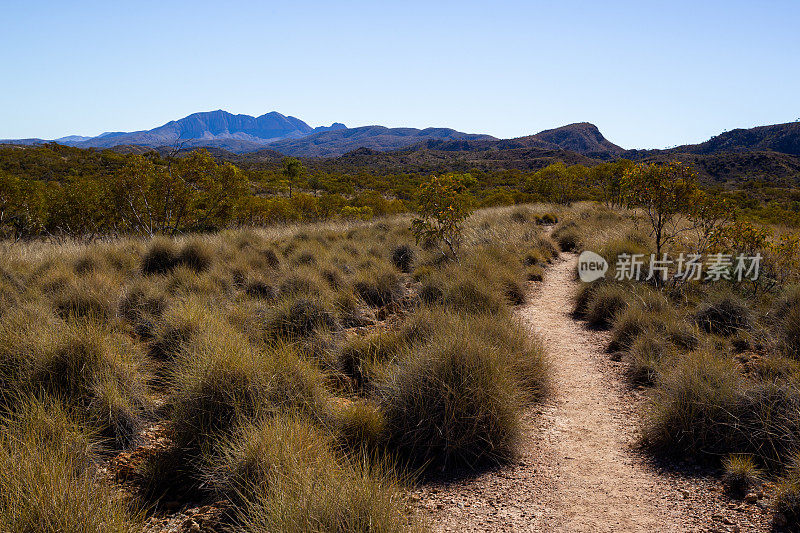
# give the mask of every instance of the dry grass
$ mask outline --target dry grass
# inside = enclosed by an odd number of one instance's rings
[[[53,433],[70,454],[42,446],[40,436],[17,442],[4,432],[0,529],[39,531],[101,531],[126,531],[140,527],[140,517],[119,500],[113,488],[100,482],[94,468],[97,441],[104,455],[138,443],[144,427],[158,421],[166,430],[168,446],[154,454],[139,468],[138,495],[157,510],[167,501],[206,497],[211,489],[236,501],[235,525],[247,531],[415,531],[425,528],[408,515],[405,501],[408,467],[441,473],[509,460],[517,446],[519,417],[524,404],[540,400],[548,388],[544,350],[511,316],[511,306],[524,302],[527,279],[541,279],[558,248],[540,226],[562,216],[546,206],[529,206],[514,213],[505,208],[480,211],[468,223],[458,261],[445,261],[434,251],[420,250],[412,241],[407,218],[346,223],[337,222],[233,231],[173,238],[117,239],[99,243],[24,243],[5,249],[0,262],[0,378],[3,405],[15,414],[37,400],[39,413],[60,417],[68,433]],[[12,466],[9,450],[26,458]],[[48,492],[56,496],[48,503],[40,501]],[[24,493],[32,505],[19,505]]]
[[[57,533],[76,531],[95,533],[131,533],[141,531],[143,526],[142,516],[132,511],[116,491],[102,481],[95,471],[93,449],[90,438],[59,403],[28,400],[19,403],[15,411],[3,420],[0,435],[0,530],[7,531]]]

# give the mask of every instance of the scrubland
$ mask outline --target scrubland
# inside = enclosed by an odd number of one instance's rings
[[[513,315],[513,307],[525,303],[529,283],[545,279],[548,265],[561,252],[597,251],[613,266],[621,254],[650,254],[655,247],[642,212],[589,203],[555,207],[538,204],[476,211],[466,222],[457,257],[412,237],[409,217],[244,229],[152,239],[117,238],[91,243],[20,242],[2,245],[0,264],[0,426],[0,529],[12,531],[144,531],[182,509],[209,504],[219,506],[218,531],[423,531],[431,527],[415,512],[408,492],[411,485],[463,476],[513,462],[521,438],[521,414],[548,395],[548,349]],[[668,464],[690,461],[708,465],[724,480],[730,498],[744,498],[772,483],[777,525],[797,530],[800,517],[800,302],[796,256],[766,249],[759,282],[648,280],[646,269],[638,280],[581,282],[572,311],[591,328],[609,330],[608,357],[623,362],[628,385],[644,393],[639,444],[643,453]],[[693,252],[689,237],[673,241],[668,253]]]
[[[645,267],[639,279],[620,281],[613,279],[613,267],[621,254],[651,254],[655,249],[642,216],[634,211],[594,208],[573,215],[556,227],[552,235],[564,249],[594,250],[607,259],[612,269],[604,280],[581,284],[574,303],[574,316],[586,320],[589,327],[610,331],[607,356],[623,362],[629,386],[645,392],[640,444],[643,452],[670,465],[689,461],[718,469],[731,499],[740,499],[762,490],[764,481],[777,488],[775,502],[777,529],[799,530],[800,484],[797,465],[800,440],[800,376],[798,363],[800,296],[796,283],[797,254],[776,254],[767,247],[751,249],[751,253],[763,253],[759,281],[650,281]],[[687,232],[686,238],[677,239],[669,251],[673,257],[696,250]],[[784,229],[765,228],[779,240]],[[720,247],[707,252],[729,251]]]
[[[546,395],[548,371],[544,347],[512,316],[512,306],[525,302],[527,280],[541,280],[558,249],[544,229],[558,217],[541,205],[478,211],[465,225],[462,245],[455,260],[432,245],[417,246],[404,216],[357,223],[332,222],[148,239],[117,238],[88,244],[33,242],[0,245],[0,405],[0,529],[10,531],[140,531],[179,508],[224,501],[217,528],[241,531],[422,531],[428,528],[410,509],[407,487],[436,477],[464,475],[513,460],[520,438],[520,413]]]

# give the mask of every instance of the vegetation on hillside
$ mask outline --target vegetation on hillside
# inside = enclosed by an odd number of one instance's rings
[[[334,219],[367,219],[416,209],[420,187],[429,181],[431,173],[469,175],[467,191],[476,207],[502,206],[535,202],[571,203],[582,200],[597,200],[612,206],[621,206],[621,181],[626,169],[634,164],[624,159],[610,163],[587,159],[573,165],[549,156],[527,170],[488,169],[472,165],[434,167],[409,164],[387,173],[361,163],[349,165],[347,157],[327,161],[286,159],[274,155],[264,160],[239,158],[232,163],[203,150],[191,152],[152,152],[122,154],[109,150],[97,152],[52,144],[41,146],[0,146],[0,235],[14,239],[47,236],[94,237],[112,234],[176,234],[244,226]],[[706,183],[704,187],[712,197],[725,198],[744,216],[752,220],[797,226],[800,222],[800,194],[792,181],[773,180],[767,169],[762,177],[756,172],[749,180],[727,187]]]

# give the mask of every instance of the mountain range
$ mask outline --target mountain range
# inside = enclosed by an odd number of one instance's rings
[[[153,148],[172,147],[193,148],[197,147],[216,148],[239,154],[258,151],[267,148],[286,155],[306,157],[336,157],[360,148],[382,151],[390,151],[418,145],[449,151],[521,148],[566,149],[589,155],[614,158],[625,150],[605,139],[596,126],[586,123],[575,124],[516,139],[502,140],[488,135],[464,133],[448,128],[389,128],[378,125],[350,128],[341,123],[313,128],[300,119],[273,111],[257,117],[246,115],[235,115],[222,110],[196,113],[152,129],[133,132],[107,132],[95,137],[72,135],[49,141],[37,138],[0,141],[9,144],[36,144],[51,142],[82,148],[110,148],[124,146],[137,146]]]
[[[766,173],[774,177],[796,179],[800,176],[800,122],[773,125],[727,131],[702,143],[663,150],[627,150],[607,140],[594,124],[576,123],[513,139],[498,139],[489,135],[466,133],[447,128],[389,128],[381,126],[347,127],[341,123],[313,128],[300,119],[273,111],[257,117],[233,114],[218,110],[193,114],[150,130],[131,132],[107,132],[95,137],[69,136],[49,141],[37,139],[0,140],[0,143],[28,145],[51,142],[82,148],[111,148],[122,152],[152,149],[167,151],[175,147],[187,149],[202,147],[210,149],[219,157],[244,165],[277,160],[287,155],[322,161],[329,160],[339,168],[362,168],[398,172],[413,170],[439,171],[443,169],[457,170],[473,168],[534,169],[553,161],[589,164],[621,158],[648,161],[680,160],[694,164],[701,173],[712,179],[744,179]]]

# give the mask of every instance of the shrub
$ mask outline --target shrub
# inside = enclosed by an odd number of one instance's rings
[[[204,475],[216,489],[231,498],[240,500],[251,498],[260,491],[260,487],[279,478],[296,475],[299,469],[321,464],[329,468],[337,468],[338,464],[330,446],[330,438],[305,419],[291,413],[277,415],[252,424],[248,424],[232,432],[232,436],[221,441],[218,447],[219,451],[203,465]]]
[[[378,373],[382,367],[392,360],[403,357],[410,348],[410,341],[401,329],[396,331],[383,331],[365,336],[353,337],[346,342],[338,354],[338,366],[342,373],[350,378],[357,389],[362,389],[371,382],[374,375]]]
[[[143,339],[150,340],[155,333],[155,323],[162,315],[166,307],[166,297],[156,285],[144,282],[133,284],[125,290],[119,303],[118,308],[119,315],[131,324],[136,334]]]
[[[503,284],[503,293],[509,303],[516,306],[524,304],[527,297],[525,289],[517,280],[506,280]]]
[[[273,337],[301,337],[310,335],[318,330],[334,330],[337,326],[334,316],[324,305],[323,303],[305,298],[289,298],[280,300],[271,310],[271,314],[267,320],[267,330]]]
[[[529,281],[540,282],[544,280],[545,271],[542,267],[538,265],[534,265],[527,269],[526,279]]]
[[[723,460],[723,464],[724,474],[723,478],[728,492],[731,496],[738,497],[744,497],[746,493],[760,482],[761,472],[751,456],[745,455],[731,454]]]
[[[342,288],[345,283],[339,271],[333,268],[325,268],[321,270],[321,276],[327,284],[331,289],[336,290]]]
[[[622,287],[617,285],[607,285],[601,284],[598,288],[592,291],[586,309],[586,318],[590,326],[603,329],[608,328],[613,322],[617,314],[625,310],[632,297],[630,291],[626,290]]]
[[[246,283],[244,290],[247,295],[256,298],[264,300],[272,300],[277,296],[277,292],[273,286],[261,279],[252,279]]]
[[[377,405],[370,401],[360,399],[352,400],[339,399],[335,404],[331,416],[331,429],[335,436],[337,443],[344,453],[363,452],[367,454],[375,454],[384,442],[386,425],[385,417]]]
[[[73,316],[78,317],[91,317],[103,320],[109,320],[114,317],[117,310],[119,295],[119,280],[112,276],[96,272],[87,277],[71,281],[53,296],[54,309],[63,317]]]
[[[509,216],[510,220],[514,222],[522,224],[528,222],[531,217],[531,213],[529,209],[522,207],[513,210]]]
[[[704,352],[692,352],[676,360],[674,365],[662,369],[659,375],[659,381],[646,414],[644,437],[647,444],[659,452],[677,454],[684,453],[695,456],[730,452],[730,433],[735,426],[731,406],[736,405],[744,383],[733,362],[713,354]]]
[[[399,366],[380,388],[378,395],[386,417],[389,446],[409,465],[429,471],[478,466],[502,462],[513,457],[518,437],[518,411],[521,399],[514,376],[496,350],[479,339],[473,331],[464,327],[450,327],[436,334],[430,343],[416,350],[414,356]]]
[[[795,358],[800,358],[800,304],[797,304],[788,311],[782,321],[779,332],[781,345],[785,353],[789,356]]]
[[[574,304],[573,311],[573,315],[577,318],[586,318],[589,306],[596,291],[605,284],[601,282],[593,282],[591,283],[580,283],[580,284],[573,300]]]
[[[581,244],[581,235],[578,227],[575,223],[572,222],[563,224],[554,231],[552,235],[558,244],[561,251],[566,252],[576,251]]]
[[[213,252],[209,246],[201,240],[196,239],[186,243],[175,258],[173,266],[179,265],[184,266],[195,272],[202,272],[207,270],[212,262]]]
[[[477,316],[466,320],[464,327],[479,333],[481,342],[491,347],[496,352],[497,356],[504,360],[507,370],[511,371],[516,382],[519,390],[526,401],[532,402],[542,399],[548,390],[548,383],[549,371],[545,346],[537,337],[533,336],[528,328],[517,321],[499,320],[495,317]]]
[[[406,273],[410,273],[412,270],[415,258],[415,253],[413,248],[408,245],[399,245],[393,249],[391,260],[394,266],[402,272]]]
[[[736,417],[734,424],[728,429],[729,449],[732,453],[744,453],[753,455],[769,468],[780,468],[794,452],[800,448],[800,419],[796,416],[800,409],[800,384],[794,379],[779,380],[750,383],[740,390],[738,401],[728,408]]]
[[[155,326],[154,339],[149,346],[148,355],[155,359],[163,361],[173,359],[180,351],[183,345],[194,337],[207,322],[218,320],[218,316],[204,304],[201,299],[194,297],[188,297],[176,300],[168,307],[161,318]]]
[[[0,336],[5,342],[0,353],[5,370],[0,371],[0,381],[5,381],[7,392],[34,395],[45,393],[62,399],[72,405],[88,411],[87,420],[105,436],[124,446],[132,440],[148,402],[142,357],[130,341],[122,335],[109,332],[94,323],[79,321],[71,323],[45,322],[20,324],[15,320],[26,317],[24,313],[0,325]],[[99,406],[114,407],[114,416],[104,416]]]
[[[417,522],[408,515],[398,482],[381,463],[343,459],[335,454],[331,437],[301,417],[293,414],[282,414],[244,428],[232,439],[226,441],[208,470],[214,485],[241,504],[234,520],[243,531],[258,533],[277,531],[307,532],[330,531],[380,531],[388,533],[418,529]]]
[[[671,354],[671,350],[663,340],[661,335],[651,330],[636,338],[631,345],[624,358],[627,364],[626,371],[626,378],[632,385],[652,385],[656,383],[659,371],[664,358]]]
[[[543,265],[547,263],[543,252],[539,249],[534,249],[526,253],[522,261],[525,266]]]
[[[286,409],[297,409],[317,416],[324,407],[325,395],[321,388],[322,376],[310,365],[300,360],[289,346],[278,344],[266,350],[255,350],[242,335],[225,324],[214,324],[199,333],[183,350],[172,374],[170,402],[172,406],[171,419],[178,447],[202,450],[203,446],[224,434],[241,421]]]
[[[721,295],[701,304],[695,315],[695,319],[700,327],[707,332],[722,335],[731,335],[750,328],[752,324],[751,312],[744,301],[732,295]]]
[[[539,219],[540,223],[544,225],[555,225],[558,221],[558,217],[551,213],[544,213]]]
[[[354,283],[354,287],[356,292],[364,302],[373,307],[381,307],[386,305],[398,298],[401,292],[401,286],[397,275],[393,272],[387,269],[379,272],[367,272],[360,274]]]
[[[673,329],[678,328],[676,318],[665,312],[656,312],[649,310],[639,302],[627,307],[618,313],[614,319],[611,340],[608,347],[609,351],[623,351],[628,349],[638,336],[648,331],[664,332],[671,324]]]
[[[278,293],[282,296],[300,296],[313,297],[324,293],[323,283],[317,272],[304,269],[286,276],[280,283]]]
[[[43,404],[33,401],[21,406],[17,412],[4,420],[0,438],[0,531],[55,533],[74,531],[97,533],[132,533],[141,531],[144,525],[141,515],[132,513],[116,491],[104,483],[93,467],[89,439],[63,409],[54,403]]]
[[[173,241],[165,238],[156,238],[150,244],[142,260],[141,270],[145,275],[154,274],[164,274],[173,269],[177,262],[178,252],[176,247]]]
[[[503,303],[498,295],[492,291],[491,287],[487,287],[485,283],[480,283],[471,277],[458,280],[452,280],[444,289],[441,299],[444,306],[455,311],[470,314],[497,314],[503,309]]]
[[[622,239],[614,239],[607,242],[600,248],[599,254],[606,259],[611,269],[614,269],[623,254],[630,256],[640,254],[645,257],[650,253],[647,247],[637,238],[624,238]],[[644,280],[647,276],[647,270],[643,267],[638,277],[634,276],[637,280]]]

